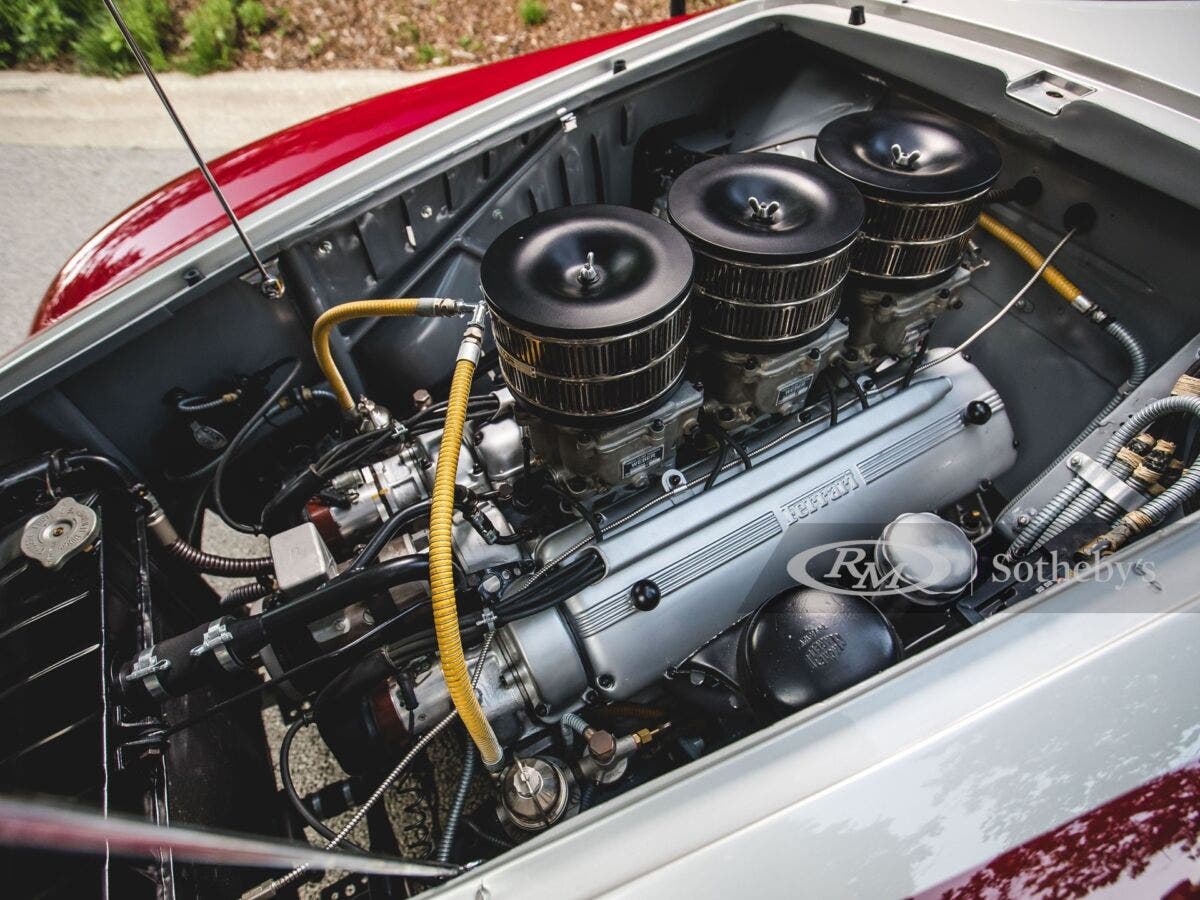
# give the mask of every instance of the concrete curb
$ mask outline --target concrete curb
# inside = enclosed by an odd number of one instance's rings
[[[368,97],[436,78],[467,67],[459,66],[416,72],[389,70],[278,71],[271,70],[226,72],[197,77],[171,72],[159,76],[165,89],[200,148],[208,155],[217,155],[288,126]],[[58,73],[0,72],[0,144],[34,146],[132,148],[173,150],[183,146],[144,76],[110,79]]]

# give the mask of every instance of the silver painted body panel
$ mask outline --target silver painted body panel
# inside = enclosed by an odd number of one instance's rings
[[[1200,755],[1200,576],[1194,556],[1195,516],[1115,560],[1147,564],[1146,577],[1133,574],[1121,588],[1093,581],[1068,583],[933,648],[827,702],[803,711],[737,744],[616,798],[434,894],[467,900],[484,887],[493,900],[605,896],[730,897],[748,896],[899,897],[940,883]]]

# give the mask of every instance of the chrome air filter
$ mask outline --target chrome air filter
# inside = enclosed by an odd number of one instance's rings
[[[681,381],[686,363],[693,261],[688,243],[667,223],[644,212],[608,204],[558,208],[534,215],[508,229],[488,247],[481,265],[481,286],[490,310],[502,370],[513,393],[532,413],[561,424],[588,426],[631,419],[657,405]]]
[[[851,249],[864,218],[863,201],[851,182],[812,162],[778,154],[749,153],[714,158],[693,166],[676,179],[668,195],[669,218],[690,240],[696,255],[695,302],[698,326],[723,347],[749,351],[783,351],[800,345],[827,328],[837,309],[841,286],[849,267]]]
[[[834,120],[822,129],[817,141],[818,159],[856,184],[866,200],[866,220],[854,254],[853,269],[858,276],[885,282],[933,282],[948,275],[958,264],[980,214],[986,193],[1000,173],[1001,161],[997,148],[987,137],[969,127],[937,115],[915,111],[886,110],[857,113]]]

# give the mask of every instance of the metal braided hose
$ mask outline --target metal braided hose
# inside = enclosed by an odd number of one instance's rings
[[[1024,555],[1039,544],[1039,540],[1052,524],[1058,534],[1077,524],[1104,499],[1099,492],[1087,486],[1083,479],[1075,477],[1055,496],[1030,525],[1020,532],[1006,553],[1011,560]],[[1172,396],[1155,400],[1133,414],[1106,442],[1096,456],[1097,462],[1106,468],[1111,467],[1120,449],[1152,423],[1163,416],[1174,413],[1184,413],[1200,419],[1200,396]],[[1168,496],[1165,491],[1156,501]],[[1087,506],[1094,495],[1095,502]]]

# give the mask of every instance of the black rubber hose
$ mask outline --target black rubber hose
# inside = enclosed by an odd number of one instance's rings
[[[0,493],[4,493],[27,481],[58,486],[60,477],[74,475],[86,469],[93,476],[98,475],[137,496],[142,494],[142,484],[125,465],[105,455],[84,450],[63,451],[59,450],[34,456],[11,464],[0,472]]]
[[[271,587],[258,582],[253,582],[235,587],[223,596],[220,601],[220,606],[223,611],[234,610],[267,596],[273,591]]]
[[[378,591],[426,576],[428,562],[422,555],[389,560],[363,571],[335,579],[307,595],[254,616],[241,619],[226,617],[223,623],[230,636],[223,643],[224,650],[243,666],[274,639],[289,629],[307,624]],[[205,623],[188,632],[156,642],[153,649],[156,657],[170,661],[170,666],[156,676],[162,692],[171,697],[182,696],[201,686],[225,681],[230,675],[214,659],[214,651],[192,656],[190,650],[200,645],[210,623]],[[143,705],[153,698],[147,693],[144,681],[130,680],[128,676],[135,662],[131,659],[122,669],[121,684],[128,701],[136,705]]]
[[[493,608],[496,613],[496,625],[503,625],[552,608],[560,602],[601,579],[605,571],[605,565],[599,553],[593,550],[588,552],[578,561],[567,566],[522,591],[500,600]],[[391,645],[388,651],[390,657],[399,667],[409,660],[437,650],[437,642],[433,629],[425,629]],[[483,635],[485,629],[478,622],[478,614],[464,614],[458,618],[464,644],[469,644]]]
[[[300,598],[263,613],[261,617],[263,631],[270,640],[282,631],[296,625],[306,625],[318,618],[338,611],[372,594],[409,582],[424,579],[428,572],[428,559],[424,554],[390,559],[360,571],[345,573]]]
[[[348,568],[346,572],[355,572],[365,568],[376,559],[385,546],[404,528],[413,522],[428,516],[431,508],[431,501],[423,501],[412,505],[387,520],[380,526]]]
[[[745,469],[748,470],[752,468],[753,464],[751,457],[743,445],[736,439],[732,435],[726,434],[726,439],[729,445],[734,451],[741,461]]]
[[[424,600],[411,604],[396,614],[345,645],[333,649],[282,672],[277,678],[259,683],[221,701],[193,716],[170,725],[152,735],[157,740],[161,740],[207,720],[242,701],[282,685],[321,666],[365,649],[369,652],[388,640],[387,635],[408,616],[427,605]]]
[[[286,732],[280,746],[279,757],[280,777],[285,794],[296,811],[311,828],[328,841],[336,840],[337,834],[314,815],[296,789],[292,777],[290,767],[290,750],[295,737],[301,728],[309,724],[309,720],[302,716],[294,721]],[[338,843],[352,850],[365,853],[365,849],[348,838],[344,838]]]
[[[840,373],[855,393],[863,410],[869,409],[869,401],[867,396],[862,387],[857,380],[848,370],[844,364],[839,364],[837,368]]]
[[[427,601],[421,600],[410,604],[398,613],[347,644],[329,651],[283,672],[275,679],[259,683],[217,703],[196,715],[171,725],[152,735],[157,740],[161,740],[209,719],[224,710],[261,693],[275,688],[315,669],[357,652],[371,652],[389,640],[388,634],[402,621],[417,611],[429,608]],[[509,622],[554,606],[564,598],[599,580],[604,574],[603,559],[593,550],[578,561],[564,566],[532,587],[501,600],[498,607],[508,604],[500,621]],[[437,646],[431,629],[411,637],[389,648],[389,653],[429,652]],[[470,643],[482,630],[465,616],[460,618],[465,640]],[[260,617],[231,623],[231,632],[242,626],[252,626]],[[547,596],[552,588],[556,594]]]
[[[824,372],[821,377],[823,381],[828,404],[830,408],[829,423],[831,428],[838,424],[838,417],[839,411],[833,379],[829,376],[828,372]]]
[[[235,530],[243,533],[256,534],[260,532],[262,525],[251,525],[239,522],[230,515],[225,507],[222,492],[223,478],[228,465],[236,455],[239,448],[258,426],[265,416],[277,403],[280,397],[288,390],[303,368],[303,360],[295,360],[291,368],[280,384],[234,436],[222,455],[215,471],[212,493],[214,505],[218,514],[227,525]]]
[[[905,373],[900,385],[903,390],[909,387],[918,369],[924,361],[930,340],[931,331],[926,331],[922,338],[914,355]]]
[[[301,473],[286,483],[266,505],[262,512],[263,532],[273,534],[299,523],[299,509],[305,502],[319,491],[325,480],[324,476],[311,467],[306,467]]]
[[[704,490],[708,490],[714,485],[717,478],[721,472],[727,460],[730,447],[728,443],[724,441],[719,441],[720,449],[717,460],[709,474],[706,478],[703,486]]]

